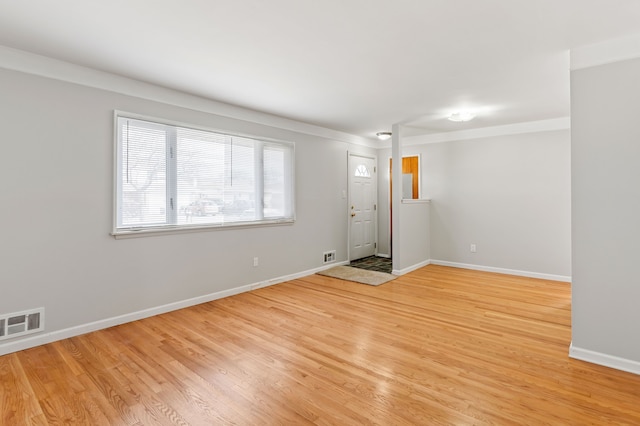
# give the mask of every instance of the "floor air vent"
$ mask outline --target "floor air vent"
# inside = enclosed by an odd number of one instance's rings
[[[27,334],[38,332],[44,330],[44,308],[40,308],[32,310],[16,313],[1,315],[0,318],[0,340],[16,337]]]

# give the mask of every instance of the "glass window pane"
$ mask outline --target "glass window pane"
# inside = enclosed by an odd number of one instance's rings
[[[286,212],[285,205],[285,190],[286,186],[285,177],[286,162],[285,151],[282,147],[274,146],[265,146],[264,153],[264,218],[284,217]]]
[[[139,122],[135,120],[126,120],[120,128],[122,145],[120,162],[122,174],[121,197],[120,213],[122,226],[137,226],[166,223],[166,143],[167,139],[166,132],[161,126],[146,126],[144,122]]]
[[[255,158],[254,149],[255,141],[250,139],[233,136],[230,144],[226,146],[225,165],[224,206],[223,210],[224,222],[243,221],[252,221],[256,219],[255,203],[256,199],[255,192],[256,188],[255,175]]]
[[[363,164],[362,164],[358,166],[355,171],[355,176],[358,177],[371,177],[371,175],[369,169]]]
[[[230,141],[229,136],[203,131],[181,128],[177,128],[177,152],[176,157],[177,179],[177,188],[178,224],[204,224],[221,223],[224,204],[224,195],[225,153]]]

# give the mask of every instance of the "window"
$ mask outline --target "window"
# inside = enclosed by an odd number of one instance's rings
[[[197,129],[116,115],[116,193],[114,234],[125,234],[131,231],[246,225],[294,221],[293,178],[294,148],[293,144]]]
[[[371,175],[368,169],[365,164],[361,164],[356,168],[355,173],[355,177],[371,177]]]

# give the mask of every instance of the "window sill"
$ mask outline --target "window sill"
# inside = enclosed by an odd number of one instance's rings
[[[295,223],[295,219],[278,219],[274,220],[268,220],[257,222],[242,222],[222,225],[218,224],[208,225],[180,225],[149,228],[136,228],[115,230],[110,234],[116,239],[124,239],[178,234],[239,229],[246,229],[250,228],[272,226],[291,225]]]

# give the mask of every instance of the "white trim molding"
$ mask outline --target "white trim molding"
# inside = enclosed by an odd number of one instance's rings
[[[65,339],[134,321],[177,310],[231,296],[307,276],[332,267],[342,265],[347,265],[349,261],[342,261],[305,271],[250,284],[226,290],[168,304],[97,321],[47,333],[35,334],[27,338],[11,340],[0,345],[0,356]]]
[[[633,59],[640,58],[640,35],[636,35],[627,37],[614,39],[572,49],[570,53],[570,70],[576,70],[583,69]]]
[[[0,68],[44,77],[148,100],[231,118],[238,119],[300,133],[367,147],[377,149],[379,145],[376,140],[358,136],[258,111],[252,110],[175,90],[145,82],[78,65],[44,56],[0,45]]]
[[[430,263],[436,265],[445,266],[489,272],[534,278],[571,283],[571,277],[569,276],[558,275],[510,269],[470,264],[430,259]]]
[[[395,275],[399,276],[404,275],[420,268],[428,265],[431,264],[431,260],[428,260],[424,261],[400,270],[392,270],[392,274]]]
[[[614,356],[581,348],[574,346],[572,341],[569,351],[569,357],[575,359],[588,362],[599,365],[635,374],[640,375],[640,362]]]
[[[570,129],[570,117],[558,118],[538,121],[524,122],[499,126],[495,126],[464,130],[448,132],[403,137],[402,142],[403,146],[421,145],[435,143],[477,139],[491,137],[551,131],[565,130]],[[387,141],[383,146],[379,146],[379,148],[389,148],[391,144]]]
[[[427,204],[431,203],[431,199],[406,199],[405,198],[401,199],[401,201],[402,204]]]

